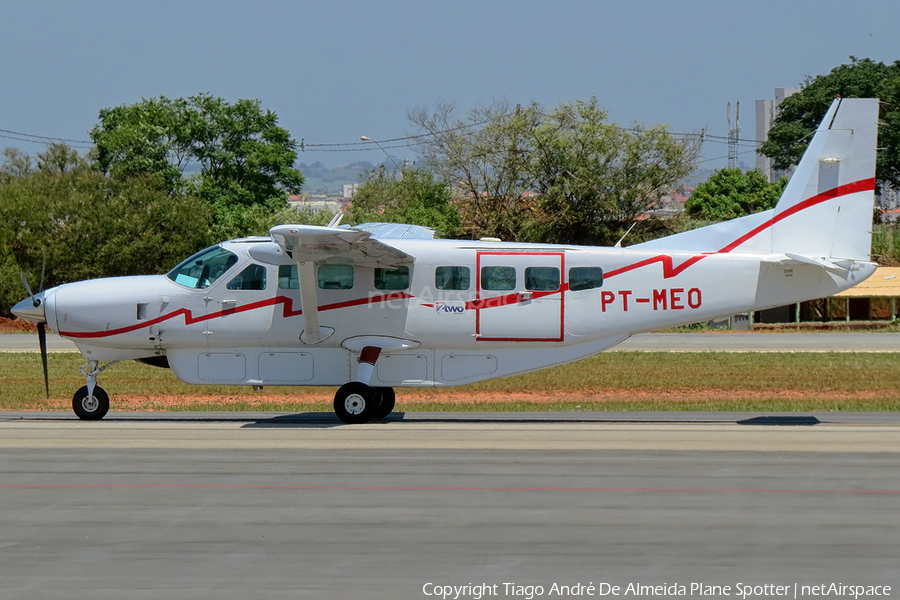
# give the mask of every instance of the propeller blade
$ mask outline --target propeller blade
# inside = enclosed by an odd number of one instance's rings
[[[31,289],[26,276],[24,272],[20,272],[21,281],[26,290],[27,293],[29,297],[33,297],[34,295]]]
[[[49,399],[49,384],[48,361],[47,349],[46,328],[44,323],[40,322],[38,325],[38,333],[40,349],[44,378],[46,399]]]
[[[39,291],[38,293],[42,293],[44,290],[44,280],[47,258],[46,251],[43,251],[43,256],[41,276],[40,280]]]

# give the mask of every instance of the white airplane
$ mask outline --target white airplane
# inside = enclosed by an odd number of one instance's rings
[[[613,347],[633,334],[834,295],[867,279],[877,267],[870,259],[878,109],[877,99],[835,99],[775,209],[626,248],[433,239],[431,230],[411,225],[367,224],[354,227],[286,225],[271,228],[270,236],[222,242],[189,258],[165,275],[110,278],[69,283],[30,296],[12,309],[19,317],[44,324],[75,343],[87,362],[81,369],[87,384],[74,394],[73,409],[81,419],[100,420],[109,410],[109,396],[96,384],[99,373],[120,360],[136,360],[169,368],[185,383],[205,384],[338,386],[333,410],[344,423],[362,423],[387,416],[395,406],[395,387],[452,386],[523,373],[580,359]]]

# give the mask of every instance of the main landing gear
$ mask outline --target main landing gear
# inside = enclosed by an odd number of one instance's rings
[[[363,424],[375,419],[384,419],[393,411],[395,404],[395,394],[393,388],[387,387],[372,387],[366,384],[354,381],[341,386],[335,394],[334,403],[334,410],[337,417],[343,422],[349,424]]]
[[[368,385],[374,372],[375,364],[380,355],[382,348],[375,346],[364,346],[361,351],[358,361],[357,380],[345,384],[339,388],[335,395],[334,402],[334,410],[337,417],[343,422],[349,424],[359,424],[366,423],[374,419],[384,419],[393,411],[395,404],[395,394],[393,388],[387,387],[375,387]]]

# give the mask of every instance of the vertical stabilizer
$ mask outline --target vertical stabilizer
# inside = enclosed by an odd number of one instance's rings
[[[633,246],[632,249],[724,253],[787,254],[838,260],[869,260],[874,199],[878,106],[878,99],[837,99],[832,104],[817,130],[793,176],[774,209]]]
[[[772,233],[772,251],[781,254],[797,254],[817,258],[869,260],[874,199],[878,107],[878,99],[837,99],[832,104],[774,210]]]

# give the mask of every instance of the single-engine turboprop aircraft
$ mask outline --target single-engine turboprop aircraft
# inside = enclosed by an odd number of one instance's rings
[[[363,423],[389,415],[395,404],[395,387],[451,386],[522,373],[581,359],[610,348],[636,333],[830,296],[864,281],[877,267],[870,259],[878,110],[877,99],[835,99],[775,209],[626,248],[433,239],[431,230],[411,225],[367,224],[354,227],[286,225],[271,228],[269,237],[225,241],[190,257],[166,275],[98,279],[67,284],[36,293],[13,307],[17,316],[46,325],[75,343],[87,362],[81,369],[87,384],[74,394],[73,409],[81,419],[99,420],[109,411],[109,396],[96,384],[99,373],[120,360],[137,360],[169,368],[185,383],[204,384],[340,386],[334,398],[334,412],[345,423]]]

